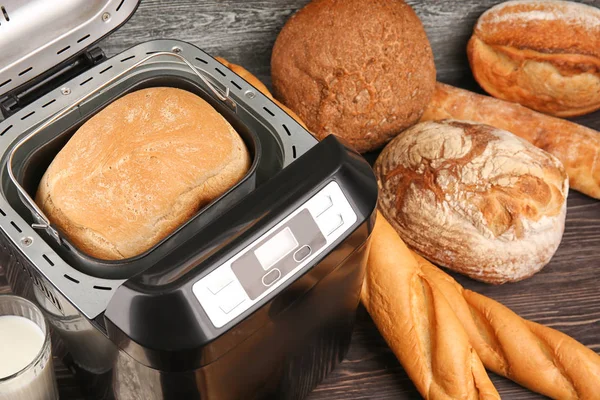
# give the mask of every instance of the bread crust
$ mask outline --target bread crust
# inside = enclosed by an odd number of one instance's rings
[[[592,197],[600,199],[600,133],[592,129],[564,120],[539,113],[517,104],[482,95],[441,83],[437,83],[435,94],[422,117],[422,121],[453,119],[473,121],[494,126],[512,133],[557,157],[563,164],[569,176],[570,187]]]
[[[415,124],[432,96],[436,72],[431,49],[421,22],[410,6],[400,0],[375,0],[367,2],[359,0],[314,0],[289,19],[276,40],[271,59],[271,70],[275,97],[296,112],[318,139],[333,134],[341,137],[358,151],[365,152],[379,148],[404,129]]]
[[[49,218],[79,249],[96,258],[111,260],[128,258],[141,254],[162,240],[204,206],[233,186],[245,175],[250,165],[250,156],[242,139],[222,116],[204,100],[192,93],[175,88],[150,88],[131,93],[113,102],[86,122],[73,136],[54,159],[41,180],[36,197],[36,202]]]
[[[508,132],[485,125],[448,120],[418,124],[401,134],[385,148],[375,163],[375,171],[380,189],[379,206],[382,212],[410,247],[434,262],[481,281],[497,284],[521,280],[534,274],[547,264],[557,249],[563,234],[568,190],[568,179],[563,166],[556,158]]]
[[[418,264],[409,250],[386,220],[378,214],[371,241],[368,263],[361,299],[382,335],[423,397],[432,400],[479,399],[500,399],[499,395],[491,382],[478,356],[471,345],[464,329],[442,293],[421,272]]]
[[[414,254],[422,272],[445,297],[467,333],[473,346],[487,369],[506,377],[534,391],[556,399],[600,399],[600,356],[572,338],[554,329],[523,319],[506,307],[492,299],[463,288],[454,279],[420,256]]]
[[[495,97],[519,103],[535,110],[556,116],[567,117],[587,114],[600,108],[600,10],[591,6],[565,1],[547,1],[518,0],[502,3],[488,10],[479,19],[466,49],[473,74],[482,88]]]

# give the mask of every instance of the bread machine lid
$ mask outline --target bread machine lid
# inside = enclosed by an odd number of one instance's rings
[[[67,61],[80,53],[122,25],[132,16],[141,0],[62,0],[58,1],[38,0],[1,0],[0,5],[0,96],[12,91],[48,70]]]

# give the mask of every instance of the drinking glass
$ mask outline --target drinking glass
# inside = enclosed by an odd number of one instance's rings
[[[0,400],[58,400],[58,394],[52,360],[50,332],[41,310],[31,302],[23,298],[12,295],[0,295],[0,316],[18,316],[26,318],[36,324],[41,330],[44,336],[44,342],[38,354],[26,367],[11,375],[0,379]],[[0,362],[3,362],[2,355],[0,353]],[[11,360],[3,360],[8,363]]]

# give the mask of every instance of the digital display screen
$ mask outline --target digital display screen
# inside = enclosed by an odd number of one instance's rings
[[[298,247],[298,242],[289,227],[283,230],[274,236],[264,244],[254,251],[255,254],[261,265],[264,270],[267,270],[288,254],[293,250]]]

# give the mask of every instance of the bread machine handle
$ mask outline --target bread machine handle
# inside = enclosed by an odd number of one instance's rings
[[[17,189],[21,197],[32,212],[34,217],[37,222],[31,224],[32,228],[37,229],[44,229],[61,244],[61,238],[59,232],[52,227],[48,218],[18,181],[15,176],[13,170],[13,163],[14,155],[18,149],[36,135],[88,99],[141,65],[156,57],[167,56],[174,57],[185,63],[209,89],[217,99],[225,103],[235,111],[237,106],[230,96],[230,91],[229,87],[224,88],[226,93],[222,94],[200,71],[207,75],[206,72],[196,67],[185,58],[179,54],[181,50],[175,47],[172,52],[164,51],[153,53],[116,75],[112,78],[85,95],[47,120],[37,128],[17,142],[10,151],[7,162],[7,171],[10,179]]]

